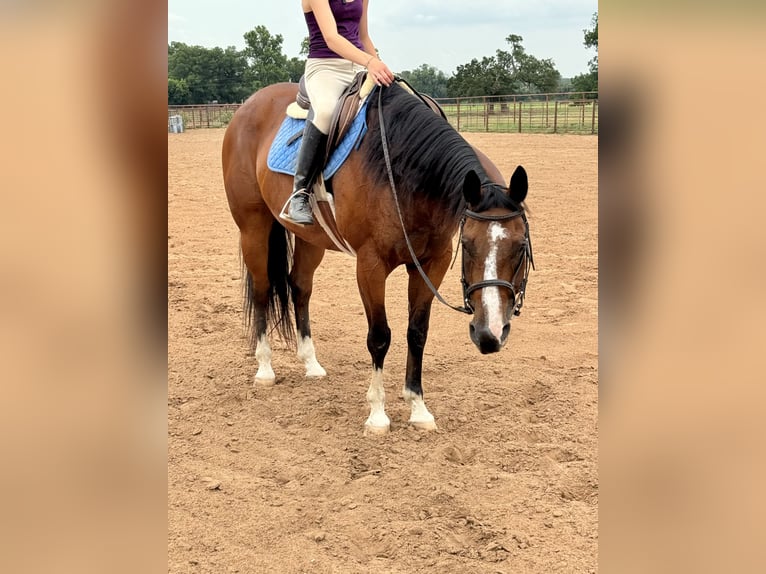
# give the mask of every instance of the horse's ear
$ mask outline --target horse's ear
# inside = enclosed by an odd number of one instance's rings
[[[518,165],[511,178],[509,189],[510,198],[517,203],[523,202],[527,194],[528,188],[528,181],[527,174],[524,168]]]
[[[463,186],[463,195],[468,206],[475,207],[481,201],[481,182],[478,175],[475,171],[471,170],[466,175]]]

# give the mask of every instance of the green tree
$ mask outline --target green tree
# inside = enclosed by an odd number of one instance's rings
[[[244,52],[249,65],[248,72],[248,86],[252,92],[271,84],[288,81],[290,77],[288,60],[282,51],[283,36],[279,34],[273,36],[264,25],[260,25],[244,34],[246,45]]]
[[[455,74],[448,82],[449,95],[453,97],[491,95],[502,95],[514,93],[542,93],[557,91],[561,77],[552,59],[539,59],[527,53],[522,45],[523,37],[512,34],[505,39],[511,46],[511,51],[497,50],[494,57],[485,57],[480,61],[476,59],[458,67]]]
[[[287,61],[286,66],[287,76],[286,81],[298,83],[305,70],[305,66],[306,60],[294,57]]]
[[[215,101],[222,103],[241,102],[253,92],[267,85],[287,81],[297,82],[305,69],[305,58],[287,58],[282,50],[283,39],[281,35],[272,35],[265,26],[258,26],[244,35],[246,46],[242,52],[233,47],[223,48],[207,48],[200,46],[190,46],[180,42],[171,42],[168,46],[168,102],[173,104],[186,103],[207,103]],[[308,37],[301,44],[301,54],[308,52]]]
[[[496,57],[485,57],[480,61],[473,58],[469,63],[458,66],[455,73],[447,82],[448,93],[449,97],[459,97],[489,95],[501,95],[511,93],[513,89],[513,83],[511,77],[503,66],[499,65]]]
[[[248,66],[245,54],[231,45],[224,50],[216,49],[216,54],[218,65],[218,101],[224,103],[232,103],[241,101],[249,96],[249,91],[246,86],[246,79]]]
[[[188,85],[184,79],[168,78],[168,103],[171,105],[182,105],[191,104],[191,96]]]
[[[552,59],[539,59],[527,53],[522,45],[523,37],[512,34],[506,37],[506,42],[511,45],[511,52],[497,50],[496,57],[499,66],[503,68],[510,77],[515,92],[526,93],[548,93],[557,91],[561,76],[556,69]]]
[[[594,47],[598,52],[598,11],[592,15],[591,26],[593,28],[584,30],[584,45],[587,47]],[[597,69],[598,65],[597,60],[597,55],[590,61],[591,68],[595,67]]]
[[[584,34],[584,45],[588,48],[595,48],[596,54],[589,62],[589,72],[575,76],[572,80],[572,84],[575,91],[598,91],[598,11],[592,17],[590,29],[583,30]]]
[[[222,49],[217,47],[210,49],[200,46],[191,46],[178,42],[172,42],[168,48],[169,102],[173,91],[173,98],[188,100],[188,103],[205,103],[215,101],[228,103],[240,101],[248,94],[244,85],[247,69],[247,63],[244,55],[233,47]],[[175,81],[171,89],[171,79]]]
[[[168,78],[178,80],[183,80],[188,91],[188,98],[191,103],[204,103],[215,98],[214,90],[215,78],[214,66],[208,49],[201,46],[190,46],[180,42],[172,42],[168,49]]]
[[[446,97],[448,93],[447,83],[448,81],[446,75],[435,67],[427,64],[423,64],[412,71],[404,71],[400,73],[401,77],[412,85],[418,91],[429,95],[436,98]]]

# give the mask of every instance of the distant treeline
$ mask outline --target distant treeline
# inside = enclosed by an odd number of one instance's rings
[[[179,42],[171,42],[168,47],[168,104],[175,105],[212,103],[239,103],[261,87],[280,82],[297,82],[303,73],[309,40],[304,38],[299,57],[288,58],[282,51],[283,35],[272,35],[265,26],[258,26],[244,35],[246,45],[245,49],[192,46]],[[589,63],[589,71],[570,79],[562,78],[552,59],[540,59],[526,52],[522,44],[523,37],[512,34],[504,38],[511,51],[497,50],[494,56],[475,59],[457,67],[456,72],[449,77],[433,66],[424,64],[413,70],[400,71],[400,75],[418,90],[438,98],[453,97],[546,93],[574,91],[581,92],[598,91],[598,64],[596,55]],[[584,31],[584,43],[586,47],[598,49],[598,13],[591,20],[591,28]]]

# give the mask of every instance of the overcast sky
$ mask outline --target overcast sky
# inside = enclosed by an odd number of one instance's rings
[[[468,63],[471,59],[494,55],[497,49],[510,50],[505,38],[510,34],[522,35],[526,52],[541,59],[551,58],[564,78],[587,72],[587,64],[596,52],[583,46],[583,30],[589,28],[592,16],[599,9],[597,0],[456,0],[370,0],[368,19],[370,34],[383,59],[395,73],[414,69],[425,63],[434,66],[449,76],[462,64]],[[244,47],[243,34],[259,25],[265,26],[272,35],[283,35],[283,52],[289,57],[298,56],[302,39],[308,35],[299,0],[168,0],[168,40],[209,47]]]

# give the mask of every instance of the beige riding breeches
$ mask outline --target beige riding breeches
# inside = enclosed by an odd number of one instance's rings
[[[311,119],[312,123],[324,134],[328,134],[335,107],[342,93],[351,83],[356,74],[364,69],[364,67],[344,59],[336,58],[309,58],[306,63],[305,70],[305,83],[311,105],[312,114]]]

